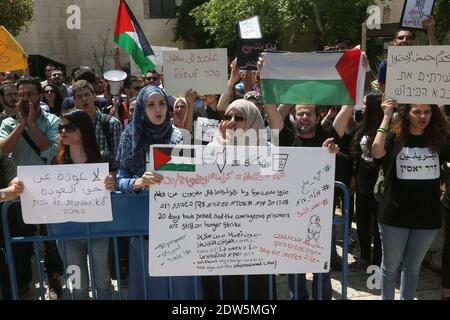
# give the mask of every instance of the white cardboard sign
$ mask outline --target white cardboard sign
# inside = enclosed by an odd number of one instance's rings
[[[261,30],[258,16],[255,16],[248,19],[243,20],[239,22],[239,26],[240,36],[241,39],[260,39],[262,38],[262,34]]]
[[[280,148],[254,147],[244,149],[240,147],[213,147],[209,145],[203,149],[199,146],[184,146],[176,148],[195,148],[195,168],[191,171],[174,171],[174,165],[167,165],[165,170],[155,170],[165,177],[160,186],[150,188],[149,273],[153,276],[210,275],[264,274],[318,272],[328,272],[330,256],[335,157],[322,148],[300,148],[284,147]],[[159,153],[155,148],[175,148],[172,146],[152,146],[153,164]]]
[[[388,50],[387,65],[386,92],[384,97],[395,99],[400,103],[411,104],[434,104],[441,105],[450,104],[450,46],[390,46]]]
[[[39,224],[73,222],[93,222],[112,221],[111,195],[105,188],[104,181],[109,173],[108,163],[96,163],[94,164],[31,166],[18,166],[18,179],[24,183],[25,188],[21,198],[22,211],[24,222],[28,224]]]
[[[177,96],[184,96],[187,90],[194,89],[200,94],[221,94],[227,92],[228,71],[227,66],[227,54],[226,49],[201,49],[197,50],[163,51],[164,87],[167,94]]]

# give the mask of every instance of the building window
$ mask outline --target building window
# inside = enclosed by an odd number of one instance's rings
[[[154,19],[165,18],[174,18],[175,16],[175,0],[149,0],[150,8],[149,17]]]

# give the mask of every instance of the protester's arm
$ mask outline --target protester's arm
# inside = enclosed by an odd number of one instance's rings
[[[337,114],[333,123],[333,126],[336,132],[341,139],[344,135],[346,131],[348,123],[352,116],[353,112],[353,106],[349,105],[343,105],[339,113]]]
[[[249,70],[247,70],[244,82],[244,94],[250,91],[252,91],[253,86],[255,81],[254,80],[254,76],[253,71]]]
[[[14,200],[20,197],[20,196],[23,192],[24,188],[23,182],[19,181],[17,177],[16,176],[9,184],[7,188],[1,189],[0,188],[0,192],[4,192],[5,196],[1,201],[9,201]]]
[[[428,39],[429,45],[436,46],[434,45],[439,45],[439,43],[436,37],[435,30],[435,20],[433,16],[431,15],[430,15],[424,20],[423,21],[423,25],[426,30]]]
[[[187,109],[184,121],[184,129],[191,133],[193,132],[193,116],[195,101],[195,97],[193,94],[194,91],[195,90],[191,89],[186,92],[185,96],[187,103]]]
[[[283,122],[290,113],[293,107],[293,105],[282,104],[278,106],[278,111],[281,116],[283,120]]]
[[[267,117],[267,119],[269,123],[270,128],[273,130],[279,130],[281,131],[284,127],[284,121],[281,115],[278,111],[277,109],[277,105],[271,104],[265,104],[264,107],[266,111]]]
[[[22,134],[22,133],[26,126],[26,122],[23,118],[19,112],[17,124],[14,124],[14,118],[8,118],[4,120],[1,126],[0,133],[0,148],[3,153],[7,154],[11,153],[19,140]]]
[[[121,70],[122,68],[120,58],[120,49],[117,47],[113,49],[112,52],[114,59],[114,69],[117,70]]]
[[[225,112],[230,102],[231,98],[234,94],[234,87],[236,83],[237,82],[238,82],[240,78],[239,73],[239,69],[237,65],[237,60],[235,59],[231,62],[230,66],[231,70],[230,77],[228,81],[228,92],[224,94],[222,94],[219,100],[217,105],[218,111],[222,111]]]
[[[374,159],[378,159],[383,158],[386,154],[385,145],[390,123],[394,110],[398,105],[397,101],[392,99],[388,99],[382,103],[382,107],[384,114],[383,120],[380,125],[371,148],[371,154]]]
[[[49,133],[51,136],[47,137],[36,124],[37,120],[35,113],[35,108],[30,106],[27,124],[30,131],[31,137],[34,142],[39,149],[39,150],[44,151],[48,150],[52,146],[52,142],[56,144],[56,150],[58,144],[57,140],[58,130],[57,128],[58,124],[55,125],[56,121],[52,124]],[[50,138],[54,138],[51,141]]]
[[[321,122],[321,127],[324,128],[328,127],[331,125],[333,125],[333,118],[334,120],[337,114],[337,109],[334,107],[329,107],[329,109],[326,115]]]

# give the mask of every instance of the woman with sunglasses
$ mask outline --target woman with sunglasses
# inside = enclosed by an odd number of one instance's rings
[[[171,123],[166,94],[159,87],[150,85],[143,88],[138,96],[133,120],[126,128],[121,137],[117,158],[119,162],[118,179],[118,189],[125,193],[137,193],[161,183],[163,177],[157,173],[146,171],[146,160],[152,144],[182,144],[182,136],[180,130]],[[143,284],[147,287],[148,299],[170,299],[170,293],[168,277],[150,277],[148,273],[148,238],[142,241],[137,237],[132,239],[130,245],[128,299],[133,300],[140,300],[145,299],[145,290]],[[173,287],[173,299],[195,299],[194,281],[192,277],[177,277],[172,281]],[[142,264],[145,264],[145,270],[142,269]],[[143,249],[144,256],[140,253]]]
[[[241,145],[252,146],[268,146],[266,130],[263,119],[256,105],[249,101],[242,99],[233,101],[227,108],[223,119],[219,125],[219,130],[212,141],[208,146],[220,145],[235,146]],[[275,280],[274,276],[264,275],[248,275],[248,299],[253,300],[266,300],[272,298],[276,298],[276,293]],[[223,276],[223,298],[227,300],[240,300],[244,299],[244,292],[245,280],[244,276]],[[220,298],[220,280],[219,276],[208,276],[202,278],[204,298],[210,300],[216,300]],[[271,282],[273,290],[269,293],[270,283]],[[243,136],[254,137],[248,139]],[[249,134],[252,129],[254,132]]]
[[[52,84],[47,84],[44,88],[43,92],[44,94],[43,102],[45,102],[49,107],[49,112],[59,117],[61,114],[61,110],[63,99],[63,97],[61,93],[58,89],[57,87]]]
[[[88,114],[81,110],[75,110],[63,115],[59,126],[60,138],[59,154],[54,159],[54,164],[73,164],[96,163],[102,162],[102,158],[100,152],[96,139],[94,126]],[[58,241],[58,248],[60,252],[60,256],[64,258],[64,249],[67,260],[67,267],[72,266],[78,266],[81,272],[80,277],[80,288],[73,289],[73,298],[76,300],[89,300],[89,275],[87,263],[87,240],[67,240],[63,243]],[[93,255],[91,258],[94,270],[97,294],[97,298],[101,300],[108,300],[112,298],[111,283],[108,261],[109,238],[98,238],[91,240],[92,251]],[[109,175],[105,179],[105,186],[108,191],[112,192],[115,188],[115,182],[113,177]],[[69,299],[69,292],[64,292],[64,298]],[[71,273],[67,273],[67,277],[71,277]]]
[[[393,300],[395,296],[395,287],[398,268],[402,264],[400,295],[401,300],[413,300],[416,290],[421,264],[437,233],[442,223],[440,200],[440,190],[441,164],[450,161],[450,136],[448,124],[437,106],[425,105],[408,105],[397,108],[396,100],[387,99],[382,105],[384,116],[376,135],[372,147],[372,156],[376,159],[382,159],[383,168],[385,173],[390,169],[391,174],[387,173],[385,184],[385,190],[379,205],[379,228],[382,246],[381,289],[382,299]],[[389,131],[389,126],[395,107],[399,113],[393,120]]]

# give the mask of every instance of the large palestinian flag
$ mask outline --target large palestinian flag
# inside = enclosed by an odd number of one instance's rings
[[[363,78],[360,71],[361,61],[361,52],[358,48],[346,51],[330,52],[296,53],[286,52],[267,52],[264,56],[264,66],[261,72],[261,88],[265,104],[300,104],[323,105],[354,105],[359,101],[358,88]]]
[[[155,54],[147,40],[144,33],[126,2],[124,0],[120,0],[118,12],[116,20],[116,26],[114,36],[114,42],[120,46],[132,57],[136,64],[144,74],[155,68],[154,59]]]

